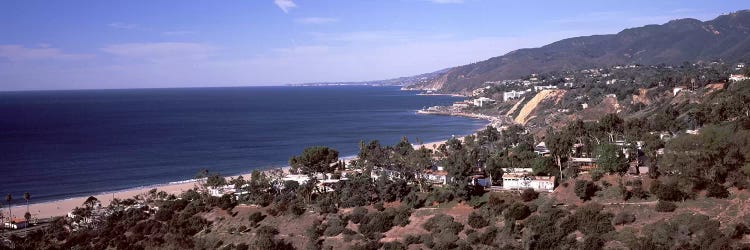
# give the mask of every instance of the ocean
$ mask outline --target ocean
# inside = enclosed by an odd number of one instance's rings
[[[333,87],[254,87],[101,90],[0,92],[0,193],[20,198],[24,192],[30,192],[34,203],[192,179],[203,168],[226,175],[246,173],[256,169],[285,166],[289,157],[300,153],[305,147],[319,145],[335,148],[342,157],[356,155],[360,140],[378,140],[383,144],[394,144],[404,135],[412,141],[428,142],[448,139],[453,135],[465,135],[485,125],[486,121],[446,116],[419,115],[414,111],[428,106],[449,104],[461,98],[446,96],[423,96],[411,91],[400,91],[398,87],[337,86]]]

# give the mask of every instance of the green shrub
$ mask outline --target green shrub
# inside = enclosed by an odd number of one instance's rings
[[[393,226],[393,216],[388,213],[379,211],[367,214],[360,222],[359,228],[359,232],[365,236],[373,240],[381,238],[380,233],[388,232]]]
[[[587,235],[604,234],[615,230],[612,224],[612,214],[603,212],[603,206],[596,203],[591,203],[586,205],[582,206],[575,210],[575,212],[573,216],[577,225],[577,229]]]
[[[343,232],[346,226],[346,222],[342,220],[337,216],[330,216],[327,220],[327,225],[324,230],[323,235],[330,237],[336,236]]]
[[[659,181],[655,181],[652,185],[650,191],[657,197],[661,200],[668,201],[679,201],[686,198],[686,194],[681,190],[676,182],[672,182],[664,184]]]
[[[521,194],[521,197],[524,202],[528,202],[537,199],[539,195],[539,193],[530,188],[526,189],[525,188]]]
[[[401,206],[403,207],[392,209],[387,210],[385,211],[392,215],[393,219],[393,225],[404,227],[410,223],[409,219],[411,215],[411,210],[410,208]]]
[[[517,202],[512,205],[506,210],[504,215],[506,219],[507,218],[517,220],[522,220],[529,216],[531,213],[529,207],[522,203]]]
[[[248,219],[251,224],[251,227],[255,227],[259,224],[258,223],[265,219],[266,216],[264,215],[260,212],[254,212],[249,215]]]
[[[489,225],[489,221],[480,214],[475,211],[474,211],[468,215],[467,224],[472,227],[478,229],[483,228]]]
[[[378,211],[383,211],[385,210],[384,203],[381,201],[376,203],[372,206]]]
[[[356,207],[349,216],[350,221],[351,221],[356,224],[359,224],[362,219],[367,215],[367,209],[363,207]]]
[[[707,189],[706,197],[724,198],[728,198],[729,196],[729,191],[723,186],[719,184],[711,184]]]
[[[421,244],[422,242],[422,240],[420,236],[413,235],[409,234],[404,237],[404,242],[408,247],[408,245],[417,244]]]
[[[672,202],[659,200],[656,205],[655,208],[656,211],[661,212],[672,212],[676,210],[677,206],[676,204]]]
[[[635,215],[632,214],[628,212],[623,212],[625,211],[618,213],[613,219],[613,223],[616,225],[622,225],[629,224],[635,222],[636,218]]]
[[[589,200],[595,193],[596,192],[598,188],[593,182],[585,180],[577,180],[575,183],[574,190],[575,194],[581,199],[585,201]]]
[[[463,224],[454,221],[454,217],[444,214],[437,214],[426,221],[422,226],[426,230],[433,233],[448,232],[456,235],[463,230]]]
[[[406,250],[407,248],[403,243],[396,241],[391,241],[393,242],[388,242],[383,244],[382,249],[387,250]]]

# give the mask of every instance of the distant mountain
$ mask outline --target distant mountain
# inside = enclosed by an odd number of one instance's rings
[[[451,68],[431,81],[417,84],[409,87],[416,89],[436,89],[442,92],[463,92],[479,87],[485,82],[520,78],[535,73],[545,73],[554,71],[577,70],[586,68],[630,64],[653,65],[659,64],[678,65],[686,61],[690,62],[710,60],[722,60],[730,62],[750,59],[750,10],[744,10],[717,17],[718,18],[704,22],[694,19],[682,19],[674,20],[662,25],[649,25],[637,28],[626,29],[616,34],[587,36],[565,39],[539,48],[521,49],[477,63]]]
[[[445,69],[437,71],[413,76],[395,78],[391,79],[370,81],[354,82],[328,82],[310,83],[294,84],[290,84],[290,86],[326,86],[349,85],[357,85],[380,86],[406,86],[420,84],[426,84],[430,82],[436,78],[447,72],[448,69]]]

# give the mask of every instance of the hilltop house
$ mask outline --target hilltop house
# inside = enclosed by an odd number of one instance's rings
[[[541,142],[535,146],[534,151],[536,153],[541,156],[545,156],[550,155],[551,151],[546,147],[546,143],[545,142]]]
[[[508,101],[508,100],[520,98],[522,95],[527,93],[527,91],[511,91],[507,92],[504,92],[503,95],[503,101]]]
[[[534,91],[538,92],[538,91],[550,89],[557,89],[557,86],[549,85],[545,86],[535,86],[533,87]]]
[[[554,190],[555,180],[555,176],[534,176],[526,174],[520,173],[509,173],[503,175],[503,183],[502,188],[506,190],[517,190],[530,188],[536,191],[552,192]]]
[[[731,74],[729,78],[729,80],[733,82],[747,80],[748,78],[747,76],[740,74]]]
[[[578,167],[579,170],[584,171],[588,171],[596,168],[597,166],[597,159],[595,158],[578,158],[572,157],[574,158],[570,158],[569,163],[568,161],[569,166],[573,166]]]
[[[472,101],[474,106],[481,107],[482,107],[486,104],[487,104],[495,103],[495,100],[488,98],[484,97],[480,97],[480,98],[475,99]]]

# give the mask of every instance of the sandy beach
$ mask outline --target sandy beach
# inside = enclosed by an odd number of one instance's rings
[[[178,195],[185,191],[195,188],[198,184],[196,179],[195,180],[173,183],[149,186],[149,187],[138,188],[91,195],[98,199],[103,206],[109,205],[113,198],[122,199],[134,198],[134,196],[147,194],[149,190],[154,189],[168,193]],[[30,204],[29,211],[33,218],[43,219],[58,216],[64,216],[74,208],[82,205],[89,196],[78,197],[61,200]],[[26,210],[25,200],[16,198],[14,202],[14,206],[12,207],[13,217],[22,218]],[[416,149],[422,146],[434,150],[440,145],[445,143],[447,140],[430,142],[412,145]],[[240,175],[228,176],[227,179],[234,178],[241,176],[246,179],[250,179],[250,173]],[[349,163],[349,161],[356,159],[356,156],[341,158]],[[8,209],[4,206],[2,212],[7,219],[8,213]],[[288,173],[289,167],[283,167],[284,172]],[[461,140],[464,136],[457,136]],[[483,127],[477,131],[485,128]]]
[[[152,189],[156,189],[171,194],[178,195],[185,191],[195,188],[198,184],[198,180],[193,180],[176,183],[172,183],[132,189],[90,195],[98,199],[103,206],[109,205],[113,198],[122,199],[134,198],[134,196],[147,194]],[[30,204],[29,211],[34,219],[34,217],[39,219],[48,218],[59,216],[64,216],[73,209],[82,205],[89,196],[78,197],[61,200]],[[13,217],[18,218],[22,218],[26,211],[25,200],[16,198],[12,207]],[[246,174],[231,176],[227,177],[227,180],[241,176],[246,180],[250,179],[250,173]],[[9,210],[4,206],[2,211],[3,215],[7,218]],[[286,167],[281,169],[288,174],[289,167]]]

